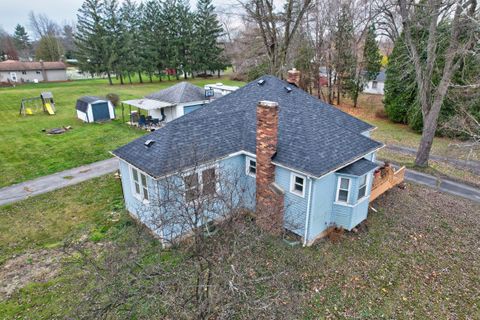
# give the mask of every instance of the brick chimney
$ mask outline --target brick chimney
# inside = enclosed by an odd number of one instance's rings
[[[277,151],[279,110],[278,103],[270,101],[260,101],[257,106],[256,143],[256,208],[257,216],[256,221],[258,226],[262,229],[270,233],[277,235],[281,234],[283,230],[283,220],[284,198],[283,191],[275,183],[275,167],[272,163],[272,158]]]
[[[293,68],[287,72],[287,82],[291,83],[289,84],[294,84],[295,86],[300,87],[300,71],[299,71],[295,68]]]

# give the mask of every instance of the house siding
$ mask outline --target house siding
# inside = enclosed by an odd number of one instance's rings
[[[132,183],[130,171],[131,166],[126,162],[120,159],[119,164],[119,170],[121,175],[122,185],[126,209],[137,219],[144,224],[155,233],[160,236],[161,235],[160,230],[157,230],[156,222],[151,205],[143,202],[134,196],[132,189]],[[153,203],[158,200],[157,181],[153,180],[150,176],[146,176],[150,202]]]
[[[17,83],[26,82],[32,82],[36,79],[40,82],[44,81],[43,73],[42,70],[28,70],[26,71],[19,70],[17,71],[0,71],[0,82],[8,82],[11,78],[11,72],[16,73]],[[48,81],[66,81],[67,79],[66,70],[46,70]],[[21,73],[25,72],[25,74]]]

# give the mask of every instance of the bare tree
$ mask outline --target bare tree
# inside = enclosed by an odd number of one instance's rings
[[[430,0],[418,3],[413,1],[403,0],[398,0],[398,5],[401,17],[405,41],[415,68],[415,75],[418,88],[418,97],[422,112],[423,122],[423,131],[415,162],[419,166],[427,166],[430,153],[438,122],[438,117],[454,72],[458,69],[461,62],[460,58],[470,50],[475,40],[475,34],[480,30],[476,21],[478,17],[477,4],[476,0],[450,0],[446,1],[436,0]],[[418,24],[428,31],[425,58],[421,54],[423,45],[416,40],[413,34],[413,27]],[[444,59],[444,68],[440,71],[441,77],[437,85],[434,81],[433,76],[437,63],[440,59]],[[438,30],[441,23],[451,24],[451,29],[448,37],[440,39]],[[438,49],[445,42],[447,47],[444,54],[440,55]]]
[[[30,11],[29,16],[30,26],[34,33],[37,38],[41,38],[45,36],[58,36],[60,32],[60,28],[58,24],[54,21],[50,19],[47,15],[43,14],[36,14],[32,11]]]
[[[283,7],[283,11],[277,11],[273,0],[249,0],[241,3],[246,11],[248,17],[257,24],[269,61],[270,73],[275,75],[282,76],[285,70],[287,54],[293,39],[299,27],[306,12],[310,6],[313,0],[303,0],[299,1],[291,0],[287,0]]]
[[[290,296],[295,295],[294,282],[286,281],[295,270],[279,270],[275,265],[265,268],[263,258],[255,252],[270,236],[256,227],[252,221],[254,214],[246,209],[255,195],[251,192],[243,170],[209,161],[195,161],[192,166],[158,181],[156,194],[148,194],[148,205],[139,205],[135,215],[160,242],[153,242],[140,230],[126,236],[126,242],[118,241],[109,245],[106,255],[99,259],[80,246],[75,247],[83,258],[86,273],[95,276],[95,287],[88,291],[83,302],[75,312],[83,318],[112,318],[119,315],[130,318],[141,318],[140,314],[147,308],[147,318],[197,319],[262,318],[268,317],[283,318],[297,318],[301,311],[297,302],[284,303],[283,297],[288,291]],[[150,263],[153,256],[169,255],[171,258]],[[257,294],[257,287],[273,288],[262,294]],[[201,159],[200,152],[193,152],[192,156]],[[256,268],[263,270],[260,274]],[[167,249],[157,243],[162,243]]]

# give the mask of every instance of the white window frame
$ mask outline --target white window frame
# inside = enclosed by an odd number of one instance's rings
[[[184,179],[188,176],[195,174],[197,174],[198,190],[198,195],[197,199],[187,200],[186,195],[186,189],[185,180],[183,180],[184,186],[184,200],[188,203],[194,202],[196,200],[202,197],[204,197],[203,190],[203,172],[210,169],[214,169],[215,173],[215,191],[218,192],[219,188],[218,169],[218,165],[212,165],[214,166],[209,166],[198,168],[194,171],[187,172],[183,175],[183,179]]]
[[[303,198],[305,197],[306,181],[307,181],[305,176],[301,175],[291,172],[290,179],[290,191],[291,193],[301,197]],[[296,181],[296,179],[297,177],[303,179],[302,190],[302,192],[299,192],[299,191],[295,189]]]
[[[351,178],[342,176],[339,176],[337,180],[336,202],[336,203],[341,204],[349,204],[349,199],[351,191]],[[345,192],[345,189],[341,189],[341,179],[346,179],[349,181],[348,184],[347,195],[347,199],[346,201],[340,200],[339,199],[340,190],[344,190]]]
[[[247,155],[246,159],[245,164],[246,173],[247,175],[252,177],[256,177],[256,173],[254,174],[251,173],[250,170],[251,165],[250,162],[251,161],[255,162],[255,172],[257,172],[257,163],[255,158],[249,157]]]
[[[362,197],[358,197],[360,196],[360,190],[362,187],[363,186],[359,184],[357,198],[357,201],[361,200],[366,197],[368,196],[368,191],[369,179],[369,175],[368,173],[364,175],[359,177],[359,182],[360,184],[360,179],[363,177],[365,177],[365,193]]]
[[[144,203],[149,203],[150,195],[150,193],[148,187],[148,175],[137,168],[132,166],[130,166],[131,189],[133,194],[135,198]],[[134,171],[138,172],[137,173],[138,181],[134,179]],[[136,188],[135,189],[136,184],[138,184],[140,193],[137,193]],[[143,184],[142,177],[143,175],[145,178],[145,184]],[[144,195],[145,190],[147,194],[147,200],[145,197],[145,193]]]

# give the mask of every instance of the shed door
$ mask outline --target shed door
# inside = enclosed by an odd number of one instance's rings
[[[97,103],[92,105],[92,110],[94,121],[96,121],[109,120],[110,118],[108,103],[106,102],[102,102],[104,103]]]

